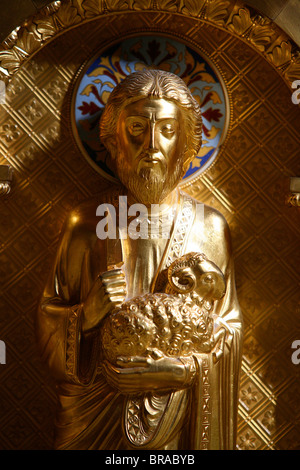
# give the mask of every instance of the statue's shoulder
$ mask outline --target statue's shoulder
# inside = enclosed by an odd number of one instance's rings
[[[216,209],[208,205],[193,197],[188,195],[188,196],[193,202],[196,208],[197,219],[203,219],[204,225],[207,230],[216,232],[223,232],[228,230],[228,224],[226,219],[224,215]],[[187,193],[181,192],[183,195],[187,196]]]
[[[204,207],[204,222],[207,223],[213,227],[214,229],[223,231],[228,229],[228,224],[226,219],[225,216],[216,209],[210,206],[205,204]]]
[[[95,231],[95,227],[99,220],[97,213],[99,206],[104,205],[111,205],[117,207],[119,199],[120,194],[122,194],[122,187],[117,185],[113,185],[112,187],[104,191],[100,192],[89,198],[83,201],[71,210],[67,217],[66,225],[74,230],[78,231],[79,229],[84,230],[91,230]]]

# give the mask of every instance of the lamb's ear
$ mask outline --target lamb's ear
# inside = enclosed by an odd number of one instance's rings
[[[196,285],[196,278],[191,268],[189,267],[178,267],[178,269],[174,268],[168,272],[168,281],[170,285],[175,292],[182,293],[190,293],[195,289]]]

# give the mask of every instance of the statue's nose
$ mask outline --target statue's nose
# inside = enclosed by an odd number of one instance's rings
[[[148,140],[148,144],[147,149],[149,152],[149,153],[153,154],[157,152],[158,152],[157,146],[156,143],[156,139],[155,124],[154,122],[150,122]]]

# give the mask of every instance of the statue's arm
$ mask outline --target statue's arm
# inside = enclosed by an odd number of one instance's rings
[[[216,303],[215,316],[217,324],[225,326],[228,332],[227,339],[230,343],[230,337],[233,333],[240,335],[242,332],[243,326],[242,315],[237,295],[236,288],[235,274],[230,231],[226,222],[225,221],[223,231],[223,253],[222,251],[223,259],[220,263],[222,267],[225,278],[226,286],[226,291],[224,297]]]
[[[122,393],[126,394],[146,392],[152,390],[161,390],[159,391],[170,390],[183,389],[191,385],[195,377],[196,371],[196,366],[192,357],[170,357],[164,356],[159,358],[137,356],[133,357],[122,357],[118,359],[117,365],[113,365],[106,361],[103,363],[103,372],[105,373],[107,382]]]
[[[238,300],[236,289],[234,263],[230,230],[227,222],[223,216],[216,211],[209,209],[206,217],[207,223],[207,229],[206,238],[209,242],[204,246],[204,251],[208,258],[212,260],[221,270],[224,275],[226,287],[225,296],[214,303],[214,331],[217,342],[217,347],[215,352],[219,360],[223,356],[223,352],[230,351],[234,344],[235,349],[240,350],[243,328],[242,314]]]
[[[83,351],[92,346],[96,339],[91,337],[86,341],[82,334],[83,306],[81,300],[80,289],[82,268],[84,264],[84,254],[89,248],[87,243],[80,239],[75,215],[71,213],[64,226],[60,240],[58,250],[49,276],[38,307],[36,326],[38,342],[42,358],[48,365],[53,376],[59,381],[68,381],[78,383],[86,380],[92,373],[95,366],[91,360],[90,370],[81,375],[80,370],[84,365],[81,359],[84,355]]]
[[[94,220],[90,220],[85,214],[79,211],[74,211],[68,218],[63,229],[56,257],[38,308],[36,325],[38,342],[44,360],[48,365],[54,377],[59,381],[67,381],[75,383],[86,383],[92,380],[97,366],[97,357],[99,353],[99,330],[98,326],[102,319],[120,299],[125,291],[125,282],[121,272],[110,273],[108,278],[99,275],[105,268],[106,262],[101,243],[97,240]]]

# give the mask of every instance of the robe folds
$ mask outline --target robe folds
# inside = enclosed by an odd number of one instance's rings
[[[96,236],[97,217],[96,208],[103,202],[113,204],[118,215],[118,195],[126,193],[124,188],[113,188],[109,194],[84,202],[69,215],[63,228],[56,258],[38,308],[36,323],[37,338],[42,357],[56,381],[58,402],[56,421],[55,449],[127,450],[133,448],[124,433],[123,415],[126,397],[107,383],[102,372],[100,334],[97,328],[83,334],[81,330],[82,305],[94,281],[100,273],[107,270],[107,244]],[[242,340],[242,318],[236,294],[229,228],[223,216],[214,209],[200,203],[178,189],[177,209],[169,239],[159,243],[155,237],[144,240],[127,238],[123,243],[124,262],[126,267],[126,281],[131,296],[143,295],[152,291],[158,273],[178,257],[189,252],[202,252],[222,270],[226,283],[225,297],[215,303],[214,309],[215,329],[224,328],[226,332],[223,356],[216,363],[210,353],[193,354],[196,370],[195,377],[191,385],[182,391],[170,391],[170,398],[165,413],[149,448],[181,450],[222,449],[234,449],[237,420],[238,394],[238,378],[240,369]],[[182,419],[174,419],[175,409],[182,410]],[[164,443],[160,436],[165,436]]]

